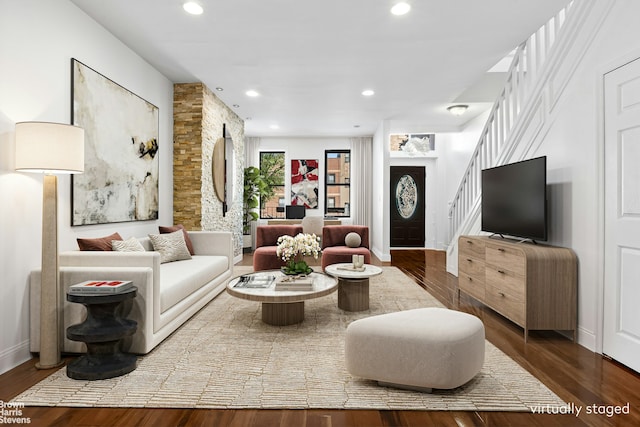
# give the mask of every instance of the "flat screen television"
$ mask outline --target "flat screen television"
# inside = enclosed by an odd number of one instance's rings
[[[286,219],[301,219],[305,218],[306,210],[305,206],[295,205],[287,205],[285,208],[285,213]]]
[[[547,208],[546,185],[546,156],[526,160],[483,170],[481,178],[482,194],[482,214],[481,227],[483,231],[527,239],[547,241]]]

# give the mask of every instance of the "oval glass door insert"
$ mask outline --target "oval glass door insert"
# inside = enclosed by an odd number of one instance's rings
[[[396,206],[399,213],[403,218],[408,219],[414,214],[417,204],[417,186],[415,180],[409,175],[403,175],[399,180],[396,186],[395,196],[396,200]]]

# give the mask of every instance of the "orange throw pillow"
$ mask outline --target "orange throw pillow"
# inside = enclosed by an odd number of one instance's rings
[[[80,250],[83,251],[112,251],[112,240],[123,240],[119,233],[116,232],[111,235],[99,238],[77,238],[77,242]]]

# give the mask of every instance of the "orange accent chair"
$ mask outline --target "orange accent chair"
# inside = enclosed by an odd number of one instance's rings
[[[369,265],[371,261],[371,254],[369,248],[369,230],[367,226],[355,225],[335,225],[331,226],[324,226],[322,230],[322,271],[329,265],[339,263],[351,263],[353,254],[364,255],[364,262]],[[360,234],[361,242],[359,247],[348,247],[345,242],[346,235],[352,232]]]
[[[256,248],[253,255],[253,270],[257,271],[279,269],[286,263],[276,255],[277,247],[277,241],[280,236],[286,235],[295,236],[303,231],[302,225],[266,225],[256,227]]]

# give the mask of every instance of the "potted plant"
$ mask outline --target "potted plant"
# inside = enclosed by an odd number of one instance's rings
[[[248,240],[245,236],[244,247],[251,247],[251,222],[255,221],[259,219],[259,215],[256,211],[260,204],[260,195],[269,189],[268,183],[264,178],[259,169],[253,166],[250,166],[244,169],[243,213],[243,235],[248,236]],[[246,244],[247,240],[249,244]]]

